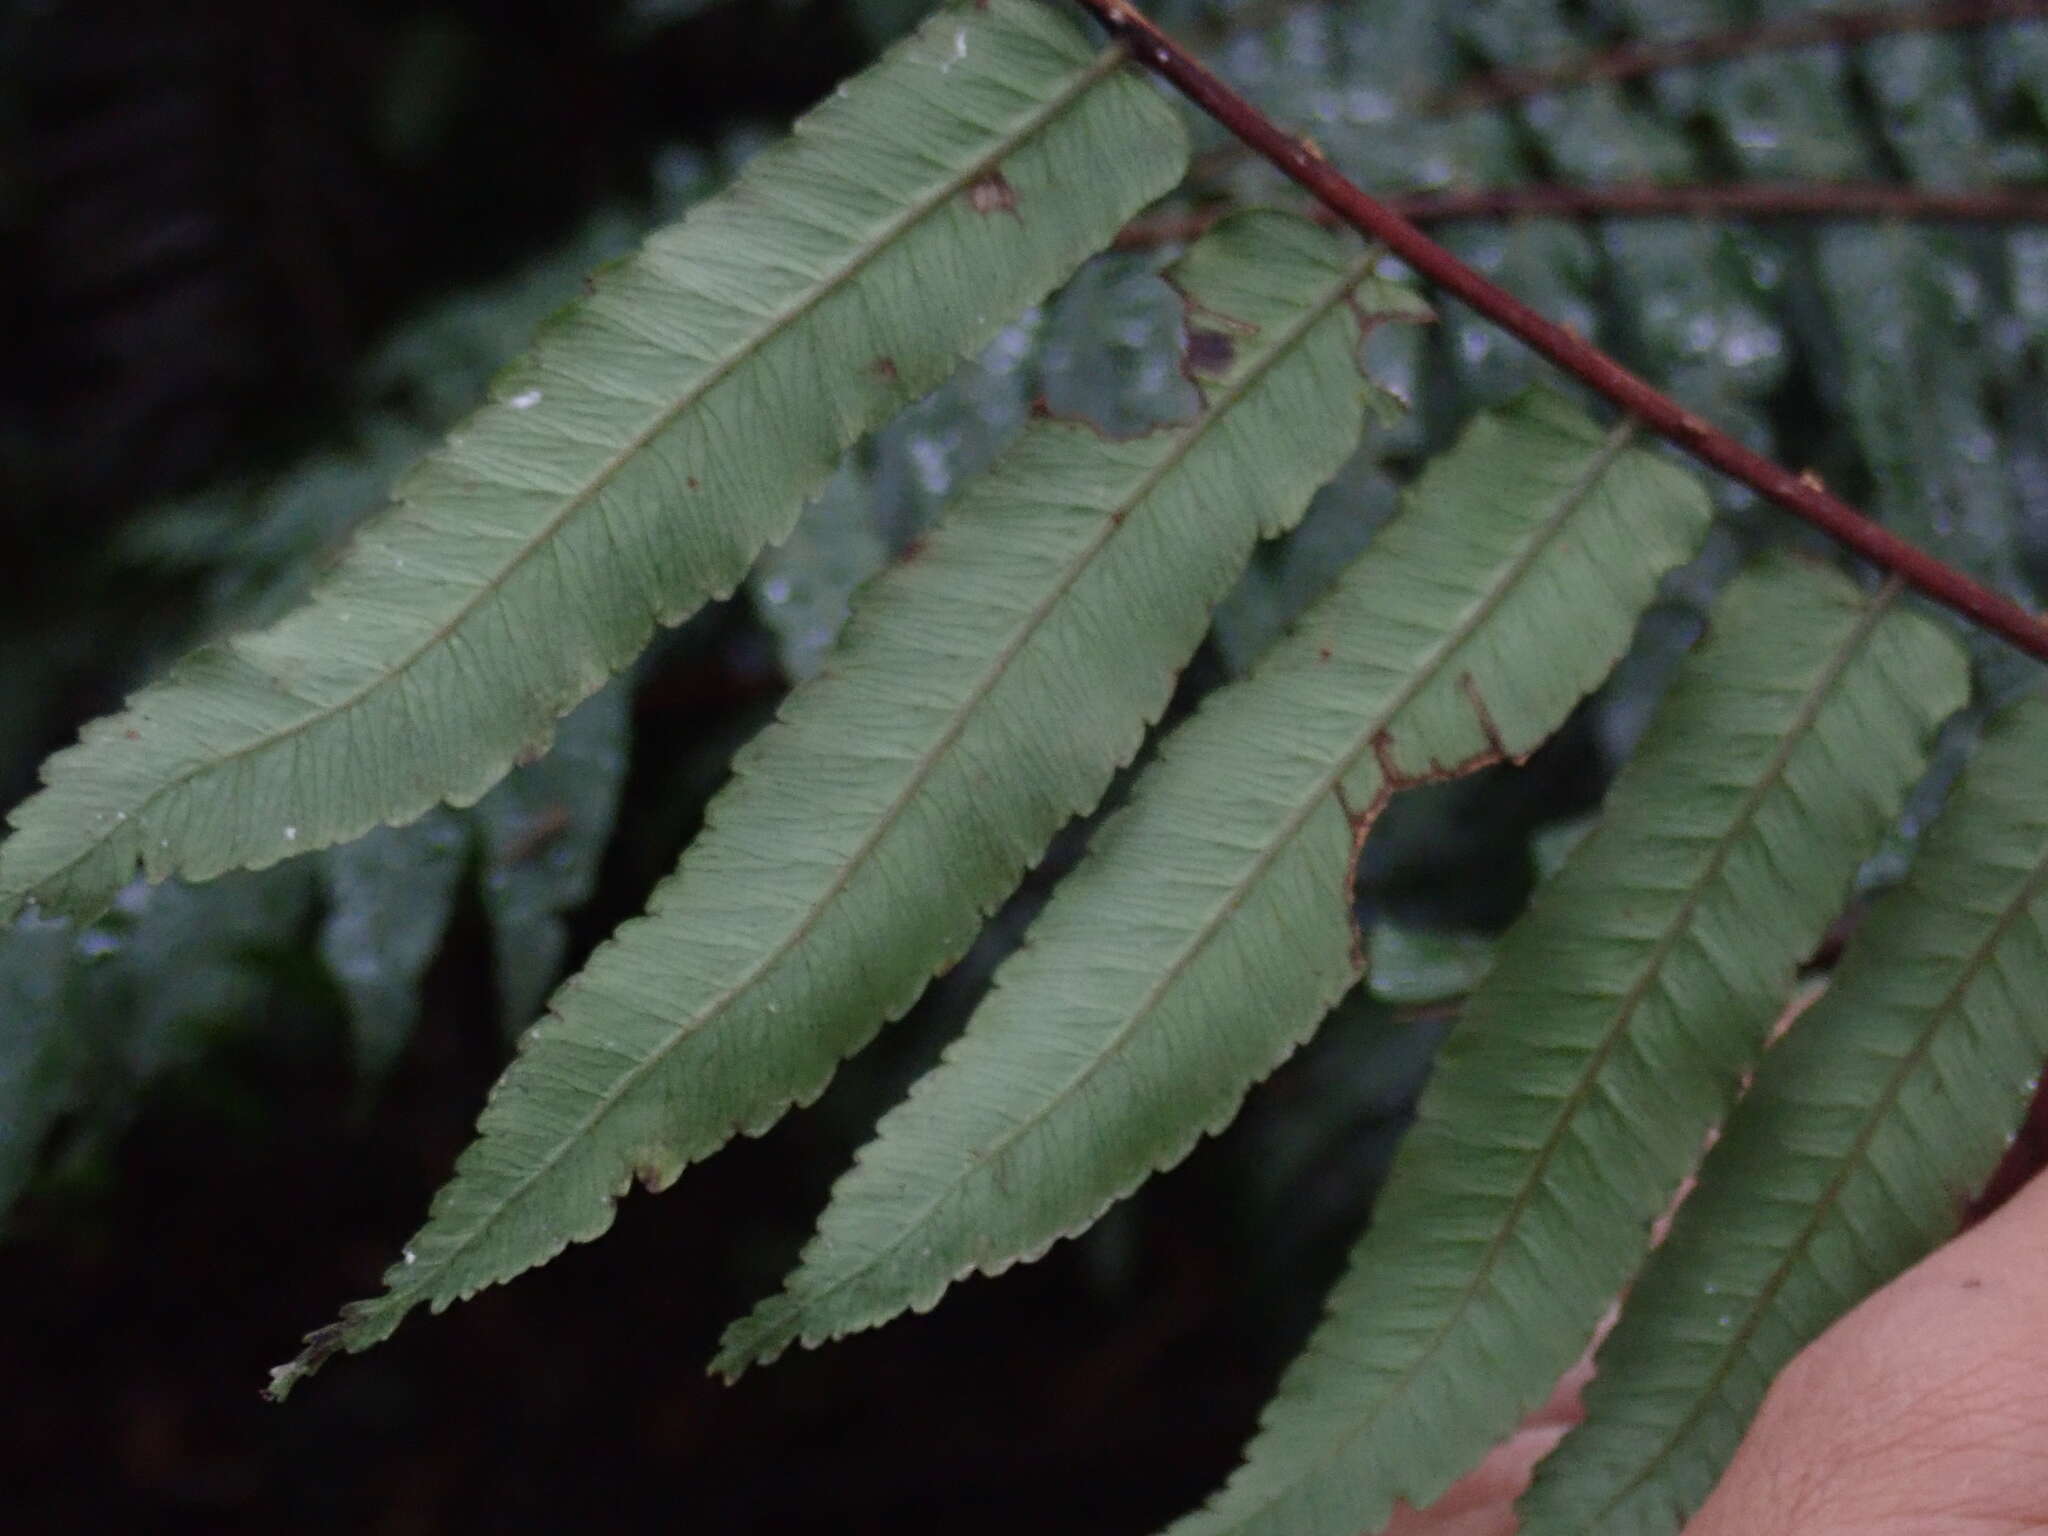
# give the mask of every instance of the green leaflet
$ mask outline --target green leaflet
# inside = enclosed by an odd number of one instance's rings
[[[1255,541],[1289,526],[1354,449],[1378,394],[1360,373],[1360,330],[1373,319],[1426,314],[1412,294],[1365,277],[1373,261],[1292,217],[1265,213],[1221,224],[1175,270],[1188,304],[1191,370],[1208,408],[1189,422],[1126,442],[1056,419],[1034,422],[912,557],[866,590],[828,666],[787,700],[779,721],[748,747],[676,873],[556,997],[484,1109],[480,1131],[380,1299],[356,1304],[275,1379],[277,1393],[334,1349],[367,1347],[423,1300],[438,1308],[601,1233],[633,1178],[656,1189],[740,1131],[757,1132],[820,1091],[838,1062],[911,1004],[932,974],[955,959],[1064,820],[1093,804],[1137,747]]]
[[[1140,781],[1130,807],[1100,830],[1087,863],[1063,884],[961,1039],[883,1125],[841,1183],[787,1290],[727,1334],[716,1368],[724,1371],[929,1305],[962,1274],[1001,1269],[1092,1223],[1105,1208],[1233,1116],[1246,1090],[1306,1037],[1357,976],[1346,876],[1355,845],[1347,808],[1368,819],[1395,787],[1532,750],[1614,663],[1662,572],[1686,558],[1705,528],[1709,508],[1696,482],[1647,453],[1626,450],[1627,429],[1604,434],[1558,397],[1532,392],[1510,410],[1480,418],[1409,494],[1409,504],[1248,681],[1217,693]]]
[[[1815,947],[1920,770],[1933,725],[1966,697],[1964,659],[1941,630],[1823,569],[1779,561],[1740,579],[1725,597],[1638,752],[1610,790],[1604,818],[1503,939],[1495,966],[1449,1038],[1368,1231],[1309,1346],[1289,1370],[1242,1467],[1212,1504],[1175,1531],[1318,1535],[1378,1528],[1400,1497],[1420,1506],[1434,1499],[1553,1388],[1643,1255],[1651,1226],[1727,1107],[1791,987],[1797,964]]]
[[[1092,55],[1077,31],[1029,0],[993,0],[949,10],[798,124],[792,143],[759,157],[730,189],[596,279],[590,296],[554,320],[488,405],[402,480],[396,499],[307,603],[269,629],[200,649],[46,765],[47,788],[18,809],[0,860],[0,918],[32,900],[54,913],[93,916],[140,864],[153,880],[255,867],[418,816],[441,800],[465,805],[549,741],[555,720],[638,653],[652,631],[734,587],[762,546],[784,535],[851,440],[933,385],[1182,174],[1186,142],[1177,115],[1110,50]]]
[[[1700,1182],[1634,1289],[1621,1323],[1602,1350],[1586,1424],[1545,1461],[1523,1507],[1523,1532],[1674,1532],[1712,1488],[1776,1371],[1835,1318],[1952,1234],[1967,1195],[1982,1185],[2025,1113],[2048,1043],[2048,843],[2048,702],[2036,695],[1996,720],[1924,844],[1904,886],[1879,900],[1823,997],[1764,1059],[1756,1081],[1703,1166]]]

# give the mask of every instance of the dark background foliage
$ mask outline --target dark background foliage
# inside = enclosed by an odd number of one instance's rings
[[[1039,1265],[962,1289],[938,1312],[714,1389],[700,1372],[720,1326],[775,1284],[849,1151],[948,1035],[1080,841],[1064,838],[982,945],[809,1112],[622,1210],[612,1236],[332,1370],[281,1410],[258,1402],[266,1368],[381,1272],[460,1148],[535,984],[506,955],[535,946],[571,965],[642,900],[692,831],[727,759],[816,652],[849,583],[916,533],[952,479],[985,459],[1032,390],[1125,428],[1164,406],[1146,365],[1172,345],[1147,254],[1107,257],[909,421],[854,457],[780,566],[658,644],[632,678],[626,722],[601,740],[618,778],[577,812],[450,823],[447,878],[403,872],[371,893],[422,972],[376,975],[418,1018],[378,1038],[334,944],[335,877],[287,869],[134,900],[89,934],[20,929],[0,945],[0,1156],[29,1180],[0,1245],[0,1474],[10,1529],[512,1530],[682,1521],[699,1530],[1146,1530],[1220,1478],[1363,1216],[1444,1021],[1429,1003],[1522,903],[1547,846],[1589,809],[1719,579],[1772,525],[1732,497],[1716,548],[1672,590],[1616,687],[1526,769],[1415,797],[1387,826],[1362,885],[1367,914],[1424,933],[1385,998],[1354,1000],[1224,1136]],[[704,192],[924,7],[878,0],[642,0],[583,7],[459,0],[260,5],[251,0],[16,0],[0,4],[0,295],[0,570],[0,799],[26,794],[39,759],[198,635],[275,610],[589,268]],[[1827,234],[1547,222],[1461,231],[1465,253],[1727,422],[1861,495],[1963,456],[1981,475],[1899,490],[1896,521],[2025,596],[2048,548],[2038,437],[2048,254],[2029,233]],[[1964,35],[1818,50],[1392,128],[1392,85],[1440,88],[1494,65],[1753,19],[1746,6],[1186,4],[1156,9],[1373,185],[1836,174],[1950,185],[2040,177],[2048,53]],[[1369,463],[1347,474],[1292,545],[1268,552],[1186,677],[1177,710],[1230,673],[1388,510],[1393,480]],[[1392,365],[1419,408],[1390,458],[1395,480],[1472,408],[1534,375],[1495,335],[1458,320]],[[1277,195],[1212,139],[1201,193]],[[1906,339],[1860,346],[1840,306],[1869,294]],[[1932,390],[1955,401],[1933,428],[1893,418]]]

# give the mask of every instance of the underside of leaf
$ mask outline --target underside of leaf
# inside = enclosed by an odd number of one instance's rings
[[[1378,321],[1427,313],[1410,293],[1367,277],[1373,259],[1286,215],[1238,217],[1214,230],[1171,274],[1187,301],[1188,370],[1206,405],[1191,421],[1123,442],[1076,423],[1040,420],[969,491],[914,556],[865,591],[826,669],[789,698],[778,722],[747,748],[676,873],[559,994],[490,1099],[478,1135],[380,1299],[357,1304],[279,1379],[279,1389],[324,1353],[374,1343],[421,1301],[441,1307],[603,1231],[632,1180],[657,1189],[740,1131],[757,1132],[822,1089],[837,1063],[913,1002],[933,973],[955,960],[1063,821],[1094,804],[1167,702],[1174,679],[1257,539],[1288,527],[1354,450],[1373,412],[1392,406],[1361,374],[1361,331]]]
[[[1950,1236],[2025,1116],[2048,1046],[2048,706],[2037,695],[1995,721],[1923,845],[1905,885],[1881,898],[1851,943],[1827,991],[1765,1061],[1601,1353],[1584,1424],[1544,1463],[1522,1510],[1524,1536],[1592,1531],[1676,1532],[1713,1487],[1776,1372],[1838,1316]]]
[[[1553,1388],[1647,1248],[1650,1230],[1754,1060],[1804,958],[1815,948],[1921,768],[1935,724],[1966,697],[1966,666],[1952,641],[1885,595],[1869,601],[1826,569],[1782,561],[1742,578],[1715,611],[1709,639],[1688,661],[1640,749],[1611,790],[1604,817],[1510,931],[1445,1047],[1367,1233],[1308,1348],[1289,1370],[1241,1469],[1210,1507],[1175,1528],[1178,1533],[1340,1536],[1379,1527],[1399,1500],[1430,1503]]]
[[[46,789],[17,809],[0,858],[0,919],[33,900],[52,913],[94,917],[140,865],[152,880],[259,866],[417,817],[441,800],[466,805],[550,741],[555,721],[638,653],[656,628],[733,589],[761,547],[785,535],[849,442],[927,390],[1181,175],[1185,131],[1159,95],[1033,0],[987,0],[947,11],[798,124],[791,143],[757,157],[733,186],[593,280],[590,295],[552,321],[484,408],[414,469],[310,601],[270,628],[201,649],[45,765]]]
[[[1378,810],[1396,789],[1530,752],[1613,665],[1662,574],[1690,554],[1710,515],[1697,483],[1551,396],[1533,393],[1511,410],[1480,419],[1411,492],[1408,505],[1248,681],[1217,693],[1164,750],[1054,899],[944,1062],[888,1117],[842,1182],[786,1291],[729,1331],[716,1368],[726,1371],[932,1304],[956,1277],[1000,1270],[1075,1232],[1234,1114],[1245,1092],[1307,1036],[1358,974],[1347,873]]]

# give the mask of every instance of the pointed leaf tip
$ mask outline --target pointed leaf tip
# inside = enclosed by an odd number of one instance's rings
[[[1181,177],[1187,144],[1180,117],[1109,49],[1096,51],[1062,18],[1029,0],[995,0],[945,12],[800,122],[790,141],[755,158],[732,186],[594,278],[590,295],[545,326],[532,352],[500,380],[495,398],[401,480],[393,506],[366,527],[309,601],[271,627],[199,649],[45,765],[43,789],[14,811],[0,855],[0,919],[32,900],[61,915],[95,917],[139,866],[152,881],[256,868],[479,797],[665,625],[732,590],[762,546],[785,535],[849,442],[925,392]],[[970,189],[997,168],[1026,216],[993,218],[975,210]]]
[[[721,1370],[930,1306],[956,1278],[1003,1269],[1088,1226],[1111,1204],[1232,1117],[1245,1092],[1307,1036],[1356,975],[1346,876],[1358,822],[1399,786],[1534,748],[1613,664],[1662,573],[1689,555],[1710,516],[1698,483],[1552,396],[1536,394],[1474,423],[1454,450],[1429,467],[1398,516],[1246,682],[1217,692],[1167,743],[1123,810],[1095,835],[1089,857],[1061,886],[964,1034],[883,1123],[840,1184],[785,1291],[726,1332]]]
[[[1372,259],[1289,215],[1259,214],[1229,221],[1188,255],[1177,274],[1189,302],[1242,328],[1232,360],[1205,380],[1205,410],[1138,439],[1107,440],[1085,426],[1040,419],[960,497],[917,555],[865,588],[831,661],[736,760],[734,775],[675,874],[558,995],[485,1107],[478,1134],[382,1297],[357,1305],[344,1320],[345,1348],[372,1342],[419,1302],[441,1305],[517,1273],[609,1225],[614,1198],[635,1180],[657,1189],[741,1130],[757,1131],[819,1092],[839,1062],[910,1005],[934,972],[956,959],[1065,820],[1093,805],[1138,747],[1257,539],[1296,522],[1315,489],[1353,453],[1370,415],[1359,389],[1358,313],[1409,313],[1412,296],[1368,277]]]

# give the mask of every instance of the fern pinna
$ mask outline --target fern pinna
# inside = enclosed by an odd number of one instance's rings
[[[1589,835],[1540,889],[1460,1012],[1371,1227],[1232,1480],[1177,1530],[1338,1536],[1435,1498],[1547,1393],[1625,1291],[1586,1420],[1524,1501],[1525,1530],[1673,1531],[1712,1485],[1775,1368],[1849,1305],[1942,1239],[2023,1112],[2048,1042],[2034,999],[2048,981],[2043,703],[2031,695],[1997,713],[1899,887],[1884,894],[1790,1041],[1765,1054],[1769,1030],[1925,771],[1938,729],[1972,702],[1966,653],[1908,592],[1914,585],[2031,644],[1998,599],[1893,539],[1845,530],[1896,575],[1865,586],[1806,552],[1760,556],[1728,585]],[[0,899],[24,943],[101,913],[135,875],[200,881],[345,843],[328,874],[335,944],[372,944],[387,866],[453,887],[461,835],[433,819],[482,798],[667,625],[733,589],[825,484],[843,450],[921,396],[1184,177],[1189,147],[1181,118],[1131,67],[1132,50],[1227,117],[1128,5],[1093,4],[1123,38],[1101,47],[1037,0],[948,6],[715,196],[594,279],[305,600],[269,628],[201,648],[54,759],[0,852]],[[1207,226],[1164,273],[1176,298],[1184,410],[1129,437],[1043,411],[953,497],[939,526],[864,588],[824,663],[745,749],[672,877],[546,1004],[381,1296],[350,1305],[273,1378],[280,1399],[310,1370],[605,1231],[618,1199],[777,1121],[955,962],[1056,836],[1132,765],[1258,543],[1287,533],[1345,464],[1409,430],[1379,368],[1433,315],[1380,249],[1267,210]],[[1472,418],[1406,488],[1399,511],[1250,669],[1168,730],[941,1062],[887,1115],[840,1183],[785,1288],[729,1330],[715,1365],[728,1373],[934,1303],[955,1280],[1033,1258],[1188,1153],[1358,985],[1370,964],[1352,900],[1359,853],[1395,795],[1533,753],[1608,676],[1662,587],[1711,537],[1708,492],[1652,443],[1652,429],[1729,466],[1714,429],[1596,379],[1631,410],[1602,423],[1581,399],[1538,386]],[[1650,1253],[1649,1227],[1719,1132],[1668,1243]],[[1777,470],[1762,489],[1807,513],[1839,503]],[[1296,145],[1289,170],[1344,213],[1318,158]],[[617,688],[574,717],[603,737]]]

